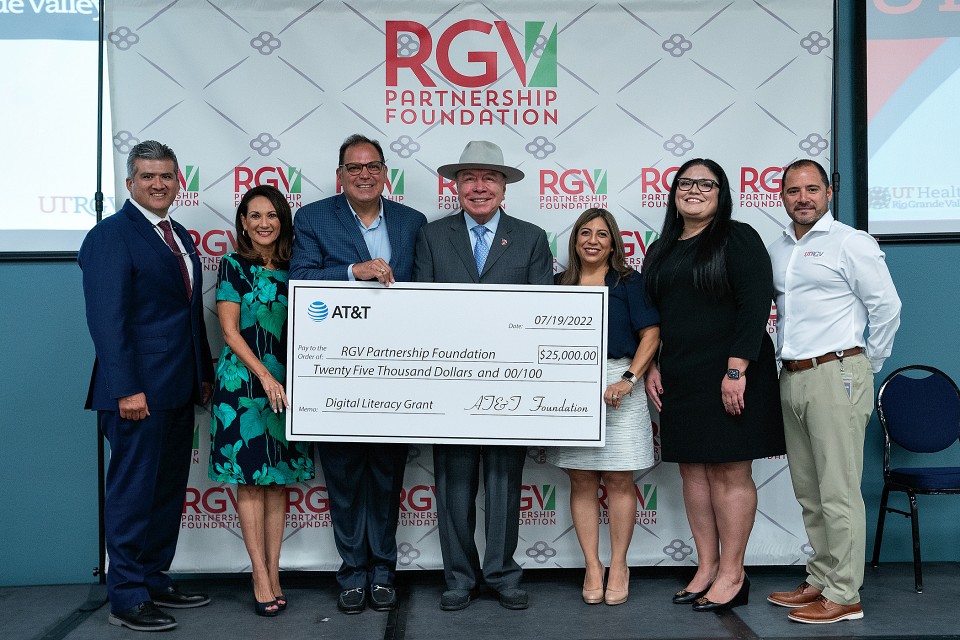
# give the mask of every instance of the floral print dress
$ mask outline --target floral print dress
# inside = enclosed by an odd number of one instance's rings
[[[314,476],[312,453],[308,442],[287,442],[285,435],[285,412],[273,413],[258,377],[251,372],[226,344],[218,361],[212,405],[211,442],[208,475],[212,481],[254,485],[288,484],[308,480]],[[233,253],[221,258],[215,300],[235,302],[240,305],[239,331],[246,343],[278,382],[285,382],[287,297],[288,271],[270,270]]]

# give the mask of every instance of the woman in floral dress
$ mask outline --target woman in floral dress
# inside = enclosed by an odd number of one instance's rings
[[[212,408],[209,476],[213,481],[237,484],[237,509],[243,539],[251,561],[256,613],[274,617],[287,606],[279,582],[279,559],[285,520],[285,485],[311,479],[314,474],[312,455],[307,442],[287,442],[285,435],[285,411],[288,406],[284,388],[286,352],[287,280],[293,233],[291,209],[282,193],[272,186],[256,186],[244,194],[236,213],[237,251],[221,258],[216,294],[217,308],[225,345],[218,362]]]

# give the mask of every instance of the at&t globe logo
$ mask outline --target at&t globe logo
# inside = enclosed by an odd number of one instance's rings
[[[307,312],[308,316],[315,322],[321,322],[327,318],[329,310],[326,304],[321,301],[315,301],[309,305]]]

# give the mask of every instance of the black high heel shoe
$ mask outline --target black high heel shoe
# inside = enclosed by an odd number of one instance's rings
[[[698,612],[725,611],[737,606],[746,605],[748,601],[750,586],[750,582],[748,577],[744,574],[744,579],[740,589],[732,599],[724,603],[716,603],[709,600],[705,597],[698,598],[691,609]]]
[[[254,597],[254,603],[255,611],[258,616],[269,617],[276,617],[280,612],[279,606],[276,599],[266,602],[259,602]],[[268,607],[277,607],[272,609]]]
[[[675,604],[679,604],[683,605],[692,604],[707,593],[712,585],[711,582],[704,590],[697,592],[690,592],[684,589],[677,592],[673,595],[672,602]]]
[[[266,602],[261,602],[257,600],[255,593],[254,594],[254,604],[255,612],[258,616],[269,617],[276,617],[282,610],[286,608],[286,601],[281,605],[279,600],[284,597],[282,596]],[[250,587],[255,591],[255,583],[251,573]],[[277,607],[274,609],[269,609],[269,607]]]

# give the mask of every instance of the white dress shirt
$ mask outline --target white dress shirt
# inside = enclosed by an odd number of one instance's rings
[[[173,220],[168,213],[166,217],[162,218],[144,207],[130,197],[130,202],[141,211],[144,216],[153,226],[157,234],[163,239],[163,231],[157,225],[164,219],[171,221],[171,228],[172,230]],[[173,237],[182,254],[189,278],[191,288],[194,284],[193,262],[190,256],[192,252],[187,249],[174,229]]]
[[[783,236],[771,244],[768,249],[772,263],[777,312],[778,357],[784,360],[803,360],[859,346],[863,347],[875,373],[880,370],[884,361],[891,353],[895,333],[900,323],[901,304],[880,248],[872,236],[834,220],[828,212],[798,241],[792,222],[783,232]],[[869,338],[865,340],[864,332],[869,325]]]

